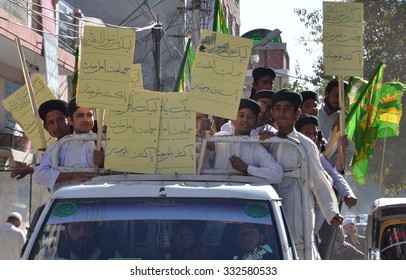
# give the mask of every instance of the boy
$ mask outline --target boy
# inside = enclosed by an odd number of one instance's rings
[[[330,224],[335,227],[341,224],[343,219],[339,213],[338,207],[335,195],[326,177],[320,162],[319,153],[315,144],[308,138],[297,132],[294,127],[295,120],[301,115],[300,105],[302,104],[302,96],[298,93],[283,89],[273,94],[271,102],[271,113],[278,127],[278,135],[284,137],[290,137],[296,140],[299,144],[299,148],[303,150],[306,164],[305,169],[306,178],[284,177],[282,183],[274,186],[279,195],[283,200],[283,205],[290,230],[293,236],[297,251],[300,259],[319,259],[320,257],[316,248],[314,238],[314,209],[316,201],[320,205],[323,215]],[[292,170],[296,169],[301,161],[297,150],[284,143],[274,143],[269,146],[269,151],[282,166],[284,170]]]
[[[223,143],[219,142],[213,145],[215,143],[208,143],[208,149],[213,151],[215,154],[214,169],[226,169],[230,167],[247,175],[251,175],[261,177],[267,179],[270,184],[277,184],[281,182],[283,174],[282,168],[260,143]],[[245,135],[249,136],[251,131],[256,125],[257,119],[261,109],[258,103],[250,99],[241,99],[237,116],[235,121],[232,121],[235,129],[234,135]],[[236,156],[233,147],[240,144],[240,154]],[[219,133],[215,135],[231,135],[224,133]]]
[[[64,109],[60,106],[56,106],[56,102],[54,102],[55,110],[52,104],[48,104],[42,109],[42,115],[40,106],[40,115],[44,116],[44,127],[48,130],[46,125],[55,111],[60,111],[59,118],[60,124],[65,123],[65,133],[60,133],[59,137],[55,134],[58,140],[71,133],[68,123],[72,125],[73,133],[81,134],[84,133],[90,133],[94,125],[93,114],[93,109],[89,108],[77,107],[75,98],[69,102],[68,106]],[[35,168],[34,177],[37,183],[42,185],[53,191],[60,187],[69,183],[78,182],[83,182],[89,180],[98,174],[88,172],[62,172],[52,168],[51,156],[57,142],[56,140],[47,150],[42,158],[39,166]],[[103,152],[95,151],[95,143],[92,141],[70,141],[62,146],[59,152],[58,160],[60,166],[83,168],[88,167],[94,167],[94,164],[102,165],[104,158]],[[54,136],[51,131],[51,136]]]

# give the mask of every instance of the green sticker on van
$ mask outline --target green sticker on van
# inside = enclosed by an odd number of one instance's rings
[[[266,204],[256,203],[248,203],[244,208],[244,213],[249,216],[255,218],[260,218],[268,216],[270,213],[268,208]]]
[[[62,203],[58,203],[55,207],[53,211],[53,215],[55,216],[62,217],[66,217],[72,215],[77,212],[77,205],[76,203],[68,202],[64,202]]]

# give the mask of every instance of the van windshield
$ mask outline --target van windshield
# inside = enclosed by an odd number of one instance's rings
[[[95,200],[87,199],[65,200],[54,203],[46,222],[42,227],[42,234],[37,237],[36,245],[29,259],[143,259],[147,260],[186,259],[194,260],[205,259],[282,259],[279,237],[273,221],[272,209],[267,201],[221,199],[183,198],[132,198],[130,199],[115,199]]]

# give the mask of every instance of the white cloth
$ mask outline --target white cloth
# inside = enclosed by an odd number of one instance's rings
[[[249,175],[265,178],[271,184],[277,184],[281,182],[283,174],[282,168],[274,158],[260,143],[233,143],[217,142],[215,145],[215,150],[211,156],[214,160],[214,169],[233,169],[230,162],[230,157],[234,155],[240,158],[248,167],[247,171]],[[220,133],[221,135],[225,135],[224,133]]]
[[[233,124],[231,120],[229,120],[229,121],[225,123],[221,126],[220,131],[229,132],[227,133],[234,134],[235,129]]]
[[[326,148],[331,141],[332,136],[332,131],[331,129],[333,124],[339,117],[339,111],[335,112],[328,116],[323,107],[318,110],[319,130],[323,132],[323,136],[327,141]],[[345,167],[348,169],[351,163],[353,155],[355,150],[351,141],[350,142],[346,149],[345,154]],[[335,143],[328,159],[329,163],[334,167],[336,162],[337,156],[337,146]]]
[[[320,161],[325,171],[329,174],[333,181],[333,187],[337,190],[338,194],[342,197],[350,196],[355,197],[355,195],[352,190],[350,186],[346,180],[330,163],[321,153],[320,156]]]
[[[23,231],[10,223],[7,222],[0,224],[0,260],[20,260],[21,251],[23,247],[26,240],[26,237]]]
[[[336,197],[323,169],[320,162],[319,152],[315,144],[310,139],[294,130],[288,136],[293,138],[299,141],[299,147],[304,151],[305,161],[308,169],[303,171],[307,178],[303,178],[299,176],[284,176],[281,184],[274,186],[277,192],[282,199],[282,203],[287,220],[289,228],[294,240],[298,254],[300,259],[319,259],[319,255],[315,243],[314,237],[315,205],[316,201],[320,206],[321,212],[329,223],[339,211]],[[298,149],[294,148],[289,144],[283,143],[272,143],[269,148],[270,153],[273,154],[277,162],[282,165],[283,171],[288,171],[297,170],[301,165],[301,158]]]
[[[324,169],[327,173],[329,175],[328,179],[332,179],[330,183],[337,192],[339,196],[344,197],[349,196],[356,197],[348,183],[345,179],[328,161],[321,153],[320,155],[320,161]],[[315,234],[317,234],[321,227],[325,219],[321,212],[320,207],[316,207],[315,220]]]
[[[268,124],[264,124],[252,130],[250,133],[251,136],[258,136],[260,133],[261,132],[265,131],[272,132],[276,134],[277,132],[277,130],[275,128]],[[235,133],[235,129],[234,126],[231,121],[226,122],[228,123],[223,124],[220,130],[222,132],[227,132],[231,134],[229,135],[233,135]]]
[[[79,168],[89,168],[94,167],[93,159],[94,151],[96,148],[94,141],[70,141],[61,146],[58,156],[59,167],[60,166]],[[56,184],[60,171],[56,170],[52,168],[52,153],[58,141],[54,141],[46,150],[40,161],[40,164],[34,168],[34,179],[37,183],[46,187],[51,190],[55,190],[59,187],[74,182],[65,182],[62,184]]]
[[[318,109],[319,129],[321,132],[322,130],[323,136],[325,139],[329,139],[330,135],[332,131],[332,126],[335,121],[339,118],[339,111],[334,112],[330,115],[327,114],[323,107],[322,107]]]

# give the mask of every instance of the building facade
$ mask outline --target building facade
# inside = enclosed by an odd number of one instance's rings
[[[17,0],[13,1],[5,0],[0,0],[0,99],[4,100],[25,83],[21,62],[15,38],[19,38],[27,67],[30,75],[38,74],[51,85],[51,76],[57,87],[54,93],[60,98],[66,100],[70,97],[69,77],[73,75],[75,58],[72,51],[74,46],[61,47],[62,43],[59,33],[60,22],[59,13],[60,1],[50,0]],[[21,128],[1,104],[0,109],[0,217],[3,221],[10,212],[16,211],[22,214],[24,223],[21,228],[25,229],[32,210],[37,208],[48,194],[44,188],[31,184],[31,175],[19,181],[10,178],[10,170],[18,164],[25,164],[34,165],[36,160],[36,152],[30,144]],[[49,48],[44,47],[46,43],[51,43]]]

